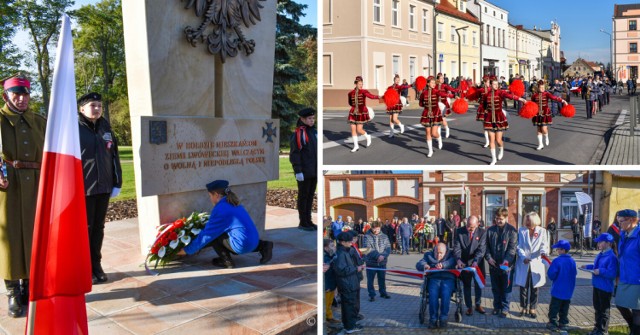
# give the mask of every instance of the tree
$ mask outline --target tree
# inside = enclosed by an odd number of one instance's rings
[[[3,17],[0,21],[0,79],[8,77],[15,74],[20,69],[20,55],[18,50],[13,43],[13,38],[15,34],[18,23],[17,19],[18,14],[13,6],[14,0],[6,0],[0,3],[0,17]]]
[[[298,83],[286,86],[289,98],[298,105],[314,107],[318,105],[317,84],[317,40],[315,36],[311,36],[298,45],[294,53],[293,53],[291,62],[295,68],[303,69],[306,80]]]
[[[305,15],[303,11],[307,6],[299,4],[292,0],[278,0],[277,5],[277,15],[274,76],[272,108],[272,117],[280,119],[280,129],[281,143],[286,143],[295,125],[297,118],[297,111],[301,106],[290,98],[287,92],[287,87],[306,81],[308,79],[305,75],[302,69],[297,67],[292,63],[292,59],[297,49],[299,42],[316,35],[316,29],[309,25],[303,25],[299,23],[299,18]]]
[[[50,45],[55,48],[55,43],[60,30],[61,18],[66,9],[75,3],[71,0],[16,0],[14,9],[19,13],[19,19],[22,26],[29,34],[34,44],[31,46],[35,56],[35,61],[38,74],[38,79],[42,92],[42,99],[46,113],[48,112],[51,84],[50,84],[53,71],[49,49]]]
[[[76,49],[79,62],[76,63],[77,85],[79,96],[99,87],[103,101],[103,115],[108,121],[111,102],[119,99],[122,93],[126,94],[126,86],[113,88],[119,84],[126,85],[126,77],[123,24],[121,4],[121,0],[104,0],[94,5],[83,6],[74,13],[78,19],[79,28],[77,32]]]

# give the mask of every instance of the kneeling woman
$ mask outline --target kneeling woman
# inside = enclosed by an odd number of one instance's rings
[[[436,89],[436,82],[434,77],[430,76],[427,80],[427,88],[422,93],[419,100],[419,105],[424,108],[421,119],[421,124],[425,127],[426,139],[429,151],[427,157],[432,157],[433,153],[432,144],[432,137],[437,139],[438,143],[438,148],[442,149],[442,140],[439,134],[440,125],[443,123],[443,116],[438,104],[440,98],[453,97],[453,95]]]
[[[246,209],[241,205],[238,196],[230,190],[228,181],[222,180],[217,180],[207,184],[210,200],[214,206],[211,212],[210,217],[203,230],[191,243],[178,253],[178,256],[191,255],[206,247],[211,246],[215,250],[219,257],[213,259],[212,264],[219,267],[234,268],[234,263],[230,254],[236,255],[258,251],[261,255],[260,264],[264,264],[270,261],[272,257],[273,242],[260,240],[258,232]]]
[[[504,99],[518,100],[523,103],[527,101],[506,91],[499,89],[499,82],[495,79],[491,81],[491,91],[485,94],[481,102],[486,108],[484,115],[484,129],[489,132],[490,146],[492,160],[490,165],[495,165],[496,161],[496,152],[495,145],[498,144],[499,152],[497,159],[501,160],[504,153],[503,134],[508,128],[508,124],[505,112],[502,109]]]
[[[348,93],[348,100],[351,107],[348,118],[348,123],[350,124],[352,137],[354,142],[354,146],[351,152],[355,152],[359,149],[358,134],[364,135],[367,147],[371,146],[371,136],[367,134],[363,127],[364,124],[369,122],[371,118],[369,114],[369,109],[366,105],[366,98],[373,99],[379,99],[379,96],[371,94],[371,93],[363,88],[363,78],[360,76],[356,76],[354,83],[356,85],[355,89]]]
[[[538,146],[535,150],[542,150],[545,145],[549,146],[549,141],[548,126],[552,124],[552,116],[549,104],[549,100],[560,102],[564,105],[568,103],[561,98],[553,95],[545,90],[545,84],[543,80],[537,82],[538,87],[538,91],[531,97],[531,101],[537,103],[538,107],[538,114],[532,118],[533,125],[537,127]],[[545,144],[543,144],[543,136],[544,134]]]

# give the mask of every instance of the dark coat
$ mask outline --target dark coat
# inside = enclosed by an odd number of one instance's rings
[[[469,231],[465,226],[456,230],[454,242],[454,248],[453,252],[456,260],[460,260],[467,265],[471,265],[474,261],[481,264],[486,251],[486,231],[483,229],[478,227],[474,232],[473,238],[470,242]]]
[[[330,255],[324,250],[323,259],[323,263],[330,264],[329,270],[324,273],[324,287],[325,291],[331,291],[336,289],[337,285],[336,273],[334,268],[335,266],[334,262],[336,258],[336,255]]]
[[[508,262],[509,267],[513,267],[515,263],[516,258],[517,238],[518,234],[515,228],[506,222],[504,228],[500,229],[497,224],[492,226],[487,230],[486,239],[487,243],[486,248],[485,259],[488,261],[492,259],[499,265],[506,261]]]
[[[108,121],[102,117],[97,120],[95,124],[88,119],[83,114],[79,114],[79,131],[82,161],[85,191],[86,196],[111,193],[114,187],[118,188],[122,188],[122,172],[118,150],[118,145]]]
[[[353,248],[346,248],[341,245],[337,245],[337,256],[333,263],[336,276],[336,282],[339,292],[343,292],[347,293],[356,291],[360,289],[360,283],[359,285],[357,266],[354,262],[349,249]]]
[[[294,173],[303,173],[305,178],[317,178],[317,131],[315,127],[308,128],[298,120],[298,125],[294,133],[290,139],[290,150],[289,159],[293,167]]]

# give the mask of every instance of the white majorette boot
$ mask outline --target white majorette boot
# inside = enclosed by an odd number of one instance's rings
[[[498,146],[498,154],[497,159],[500,160],[503,158],[504,152],[504,146],[500,146],[499,148]]]
[[[542,134],[538,134],[537,136],[538,142],[538,148],[537,146],[536,150],[542,150],[544,147],[542,139],[542,136],[543,138]]]
[[[432,141],[430,140],[427,141],[428,149],[428,153],[427,157],[431,158],[433,154]]]
[[[548,146],[549,146],[549,134],[547,133],[545,134],[544,135],[545,141],[545,145]]]
[[[442,137],[438,137],[437,139],[438,145],[438,149],[442,149]]]
[[[489,138],[488,131],[485,130],[484,132],[485,140],[486,141],[483,147],[485,148],[489,147],[490,143]]]
[[[371,143],[371,135],[370,135],[366,133],[364,135],[366,139],[366,147],[370,147]]]
[[[492,158],[492,160],[489,165],[495,165],[497,161],[496,158],[496,152],[495,147],[494,149],[490,149]]]
[[[393,138],[394,136],[394,126],[395,126],[392,122],[390,125],[390,132],[389,137]]]
[[[404,132],[404,126],[403,124],[399,124],[400,129],[400,133],[403,134]]]
[[[449,126],[445,127],[445,138],[449,138],[450,133],[449,132],[449,127],[447,127]]]
[[[352,150],[350,151],[352,152],[354,152],[358,151],[359,147],[358,138],[358,136],[352,136],[354,144],[354,146]]]

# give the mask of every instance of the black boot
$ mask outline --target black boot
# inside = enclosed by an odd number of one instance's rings
[[[22,279],[21,284],[21,302],[22,306],[28,306],[29,302],[29,279]]]
[[[20,280],[5,280],[5,285],[7,290],[8,302],[8,315],[14,318],[17,318],[23,315],[23,308],[21,302],[21,296]]]
[[[259,250],[259,251],[261,255],[260,264],[265,264],[269,262],[272,258],[272,256],[273,242],[269,241],[260,241]]]
[[[221,256],[213,259],[212,260],[212,265],[219,267],[230,269],[234,268],[235,266],[230,254],[226,249],[224,249],[216,252]]]

